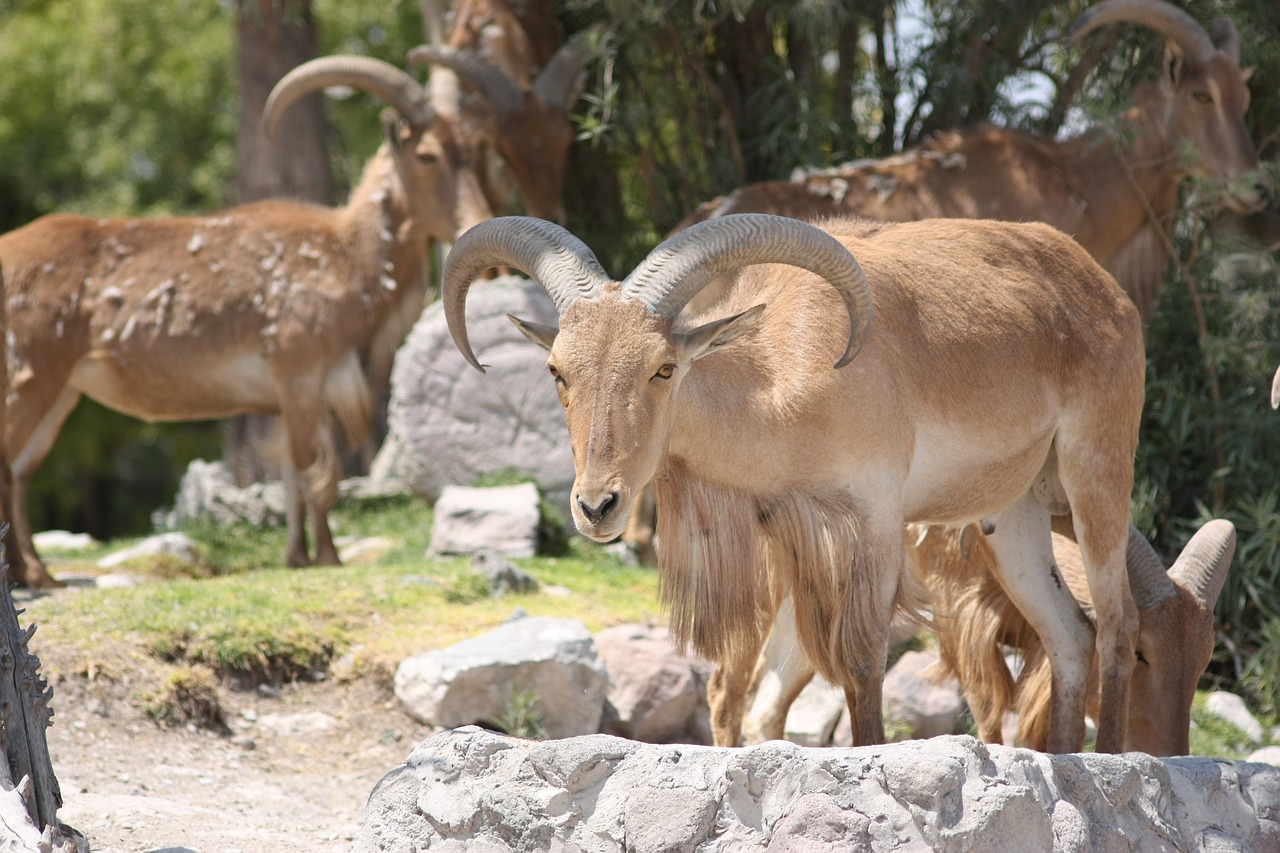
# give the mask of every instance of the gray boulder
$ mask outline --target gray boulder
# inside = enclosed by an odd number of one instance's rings
[[[1262,726],[1252,714],[1239,696],[1225,691],[1213,691],[1207,698],[1205,708],[1211,714],[1233,725],[1247,736],[1254,745],[1263,741],[1264,732]]]
[[[446,486],[435,505],[429,556],[463,555],[487,550],[506,557],[533,557],[537,550],[539,519],[539,498],[537,487],[531,482],[516,485],[484,488]]]
[[[535,711],[542,717],[547,735],[553,739],[598,732],[607,689],[607,674],[589,631],[578,621],[545,617],[524,617],[454,645],[406,659],[397,668],[394,679],[395,694],[411,717],[433,726],[452,727],[472,724],[497,725],[508,711],[514,692],[529,691],[536,699]]]
[[[219,525],[228,525],[243,522],[259,526],[282,526],[285,520],[285,491],[282,482],[256,483],[244,488],[237,487],[231,471],[225,463],[218,461],[193,460],[181,479],[173,508],[158,526],[170,529],[180,527],[184,522],[206,516]]]
[[[705,686],[712,667],[704,660],[679,654],[673,646],[666,628],[632,624],[615,626],[596,633],[595,642],[609,672],[608,703],[603,730],[608,733],[651,743],[683,742],[708,744],[712,742]]]
[[[509,313],[540,324],[555,325],[559,319],[553,303],[539,286],[515,275],[478,283],[470,290],[467,313],[470,341],[479,360],[489,366],[483,375],[466,363],[449,335],[440,302],[427,308],[395,357],[388,414],[390,437],[385,446],[394,459],[374,463],[383,476],[394,473],[425,499],[434,503],[449,484],[471,485],[481,475],[512,470],[532,476],[545,494],[567,514],[574,469],[563,412],[546,368],[546,353],[523,337],[505,315]]]
[[[1049,755],[1012,747],[988,746],[965,735],[854,749],[811,749],[780,741],[740,749],[646,744],[600,735],[541,743],[513,739],[468,727],[431,736],[376,785],[366,806],[356,850],[363,853],[429,849],[435,851],[721,851],[1038,851],[1273,851],[1280,842],[1280,767],[1202,758],[1156,759],[1146,755]]]

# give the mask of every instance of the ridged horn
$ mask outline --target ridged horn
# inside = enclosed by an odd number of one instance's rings
[[[1177,588],[1169,576],[1162,562],[1149,542],[1141,532],[1131,525],[1126,555],[1126,562],[1131,591],[1135,605],[1139,611],[1148,609],[1164,599],[1176,594]]]
[[[531,217],[511,216],[492,219],[476,225],[460,236],[447,256],[443,271],[442,302],[447,324],[454,342],[471,365],[484,372],[469,343],[465,319],[465,300],[471,284],[478,275],[495,266],[509,266],[523,271],[546,290],[561,316],[576,300],[595,298],[610,279],[592,252],[582,241],[560,226],[548,221]]]
[[[1220,16],[1212,22],[1210,30],[1211,39],[1218,50],[1228,56],[1238,67],[1240,58],[1240,39],[1238,31],[1233,22],[1228,18]]]
[[[408,59],[411,64],[433,64],[449,68],[463,81],[478,91],[499,116],[506,116],[520,109],[523,103],[525,93],[515,81],[501,69],[485,61],[475,51],[434,45],[420,45],[409,52]]]
[[[1280,409],[1280,367],[1278,367],[1273,379],[1270,402],[1273,409]]]
[[[273,87],[263,111],[263,125],[268,139],[274,139],[282,116],[298,100],[311,92],[332,86],[345,85],[373,94],[395,109],[412,125],[422,126],[432,121],[433,113],[423,89],[414,78],[404,71],[381,60],[365,56],[344,55],[322,57],[308,61],[294,68]]]
[[[1236,548],[1236,533],[1233,523],[1224,519],[1214,519],[1205,523],[1192,537],[1169,571],[1170,577],[1188,590],[1210,609],[1214,607],[1223,587]]]
[[[1185,11],[1162,0],[1107,0],[1086,10],[1071,27],[1069,33],[1071,40],[1076,41],[1102,26],[1117,23],[1131,23],[1148,27],[1176,43],[1191,63],[1205,62],[1217,52],[1214,43],[1201,25]]]
[[[539,74],[532,87],[535,94],[543,103],[568,112],[581,94],[585,81],[586,75],[583,67],[585,58],[576,45],[569,44],[560,48]]]
[[[786,264],[809,270],[827,280],[842,297],[850,318],[850,333],[845,351],[835,366],[843,367],[853,359],[868,338],[872,316],[872,297],[864,271],[851,253],[832,236],[812,225],[795,219],[767,214],[734,214],[707,220],[680,231],[655,248],[624,281],[621,288],[660,316],[674,318],[694,295],[719,275],[750,265],[772,263]]]

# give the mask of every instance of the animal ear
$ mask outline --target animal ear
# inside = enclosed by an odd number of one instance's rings
[[[705,324],[681,335],[681,343],[687,359],[691,362],[735,340],[754,326],[763,314],[765,305],[761,304],[735,315]]]
[[[533,343],[548,351],[552,349],[555,338],[559,331],[557,327],[538,324],[522,320],[507,313],[508,318],[525,337]]]
[[[400,119],[397,113],[389,107],[380,112],[380,120],[386,141],[389,147],[393,150],[400,145]]]
[[[1161,85],[1165,88],[1176,87],[1181,80],[1183,71],[1183,51],[1174,42],[1170,41],[1166,43],[1163,60],[1164,74],[1161,79]]]
[[[1241,78],[1242,82],[1247,83],[1254,75],[1257,69],[1257,65],[1250,65],[1241,70]]]

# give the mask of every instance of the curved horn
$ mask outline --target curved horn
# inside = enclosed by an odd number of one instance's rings
[[[561,316],[576,300],[596,297],[609,277],[588,247],[564,228],[549,221],[530,217],[511,216],[492,219],[476,225],[460,236],[447,257],[443,272],[442,301],[447,324],[454,342],[470,364],[483,372],[484,368],[476,358],[470,346],[465,321],[465,299],[475,277],[494,266],[508,266],[524,271],[547,291]]]
[[[1218,50],[1228,56],[1238,67],[1240,58],[1240,40],[1237,28],[1229,18],[1219,16],[1212,22],[1210,30],[1211,39]]]
[[[1086,10],[1071,27],[1069,34],[1072,41],[1076,41],[1100,27],[1115,23],[1131,23],[1146,26],[1178,44],[1189,61],[1196,63],[1209,59],[1218,50],[1202,26],[1186,12],[1162,0],[1107,0]]]
[[[1236,548],[1236,533],[1233,523],[1224,519],[1213,519],[1206,523],[1195,533],[1169,571],[1169,575],[1173,580],[1186,588],[1208,607],[1213,609],[1223,586]]]
[[[501,117],[519,110],[526,94],[517,83],[501,69],[485,61],[474,51],[431,45],[421,45],[409,52],[408,59],[411,64],[435,64],[451,69],[466,83],[476,89]]]
[[[585,58],[575,45],[565,45],[559,49],[540,73],[533,84],[533,92],[543,103],[568,112],[581,94],[586,76],[583,66]]]
[[[1278,367],[1273,379],[1270,402],[1273,409],[1280,409],[1280,367]]]
[[[383,61],[369,57],[344,55],[317,58],[295,67],[273,87],[263,111],[263,126],[269,139],[274,139],[281,118],[286,110],[306,94],[331,86],[346,85],[373,94],[395,109],[412,125],[421,126],[430,122],[433,114],[423,89],[417,81],[404,71]]]
[[[832,236],[814,226],[798,220],[767,214],[732,214],[701,222],[673,235],[655,248],[623,282],[623,291],[645,303],[648,308],[663,317],[674,318],[694,295],[719,275],[749,265],[771,263],[787,264],[812,271],[832,284],[843,298],[851,322],[847,348],[835,367],[844,367],[858,353],[869,335],[872,312],[871,292],[862,268],[850,252]]]
[[[1160,601],[1175,594],[1177,589],[1156,552],[1143,534],[1131,524],[1126,555],[1126,562],[1131,591],[1135,604],[1139,611],[1148,609]]]

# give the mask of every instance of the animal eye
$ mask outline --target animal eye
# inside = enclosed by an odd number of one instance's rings
[[[1145,665],[1149,665],[1149,663],[1143,654],[1141,650],[1135,648],[1135,656],[1138,663]]]
[[[559,371],[555,366],[549,365],[548,369],[553,379],[558,386],[565,386],[565,382]]]
[[[671,364],[665,364],[655,373],[653,378],[660,379],[669,379],[674,375],[675,365]]]
[[[1210,104],[1214,101],[1212,95],[1206,91],[1201,90],[1193,92],[1193,98],[1198,102],[1204,104]]]

